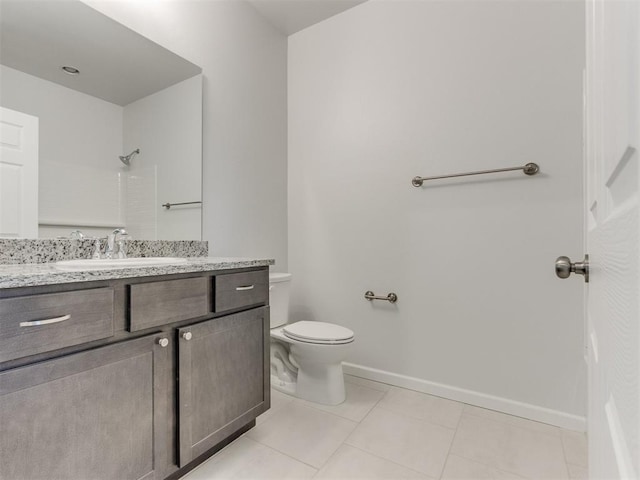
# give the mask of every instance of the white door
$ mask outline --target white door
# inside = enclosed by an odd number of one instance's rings
[[[640,472],[640,314],[639,303],[640,227],[638,149],[640,145],[640,2],[633,0],[589,0],[587,4],[586,135],[586,203],[587,251],[590,257],[590,278],[587,290],[588,313],[587,326],[589,358],[589,401],[588,424],[590,477],[596,479],[637,479]]]
[[[0,237],[19,238],[36,238],[38,234],[38,118],[33,116],[5,108],[0,107]]]

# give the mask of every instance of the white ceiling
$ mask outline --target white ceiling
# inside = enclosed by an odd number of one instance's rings
[[[124,105],[199,73],[201,69],[78,1],[22,0],[0,0],[2,11],[0,18],[0,63],[10,67],[120,105]],[[285,35],[289,35],[351,8],[367,0],[246,0],[252,6]],[[59,68],[64,65],[76,66],[81,72],[78,76],[68,76]]]
[[[191,63],[109,18],[80,1],[20,0],[0,0],[2,11],[0,18],[0,63],[7,66],[119,105],[124,105],[200,73],[200,67]],[[60,68],[65,65],[80,69],[80,74],[76,76],[65,74]]]
[[[246,1],[261,13],[264,17],[284,34],[289,35],[315,24],[364,2],[365,0],[248,0]]]

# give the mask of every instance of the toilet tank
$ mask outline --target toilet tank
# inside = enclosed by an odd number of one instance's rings
[[[292,275],[289,273],[269,273],[269,293],[270,315],[270,327],[273,328],[286,324],[288,320],[289,308],[290,285]]]

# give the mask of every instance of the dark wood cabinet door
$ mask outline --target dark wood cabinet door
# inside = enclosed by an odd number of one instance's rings
[[[254,419],[269,408],[269,328],[268,307],[262,307],[178,329],[179,373],[179,407],[178,411],[179,431],[179,465],[183,466],[205,452]]]
[[[120,479],[162,479],[168,462],[167,441],[167,419],[169,403],[167,385],[170,380],[170,348],[164,348],[157,342],[163,335],[152,335],[6,371],[0,374],[0,479],[66,479]]]

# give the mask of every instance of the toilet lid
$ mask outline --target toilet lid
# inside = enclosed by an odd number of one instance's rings
[[[286,325],[283,329],[283,333],[289,338],[303,342],[322,344],[342,344],[352,342],[354,337],[354,332],[347,328],[337,325],[325,322],[305,321],[301,321]]]

